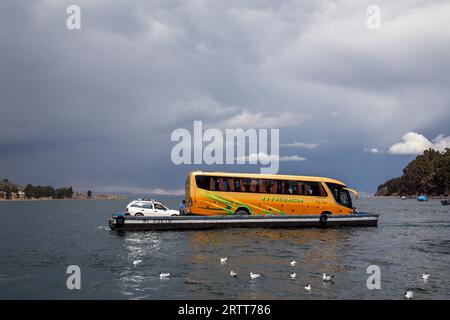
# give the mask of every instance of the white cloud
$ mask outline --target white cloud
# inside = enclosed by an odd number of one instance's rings
[[[298,112],[284,112],[276,115],[272,115],[258,111],[259,112],[253,112],[245,110],[239,114],[232,117],[220,123],[219,122],[219,126],[229,128],[279,128],[291,126],[299,124],[307,120],[308,117]]]
[[[167,189],[157,188],[153,188],[148,191],[150,195],[168,195],[181,196],[185,194],[185,190],[183,189]]]
[[[424,151],[431,148],[432,149],[444,152],[445,148],[450,148],[450,136],[446,136],[441,134],[431,141],[421,134],[413,132],[408,132],[402,137],[403,141],[392,145],[389,149],[389,154],[404,155],[415,155],[420,154]]]
[[[248,156],[242,157],[236,157],[236,160],[243,160],[247,162],[256,162],[267,163],[273,161],[306,161],[306,158],[297,155],[285,156],[273,155],[269,155],[265,153],[256,153],[258,154],[253,153]]]
[[[364,149],[365,152],[369,152],[375,154],[379,153],[383,153],[383,151],[382,151],[377,148],[364,148]]]
[[[281,143],[280,146],[283,147],[294,147],[303,148],[312,149],[316,148],[319,144],[315,143],[310,143],[298,142],[295,142],[291,143]]]
[[[298,156],[299,155],[293,155],[291,156],[283,156],[279,157],[279,160],[282,161],[306,161],[306,158]]]

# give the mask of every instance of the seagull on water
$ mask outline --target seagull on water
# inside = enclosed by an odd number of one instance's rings
[[[429,277],[430,277],[429,273],[424,273],[423,275],[422,273],[422,278],[424,282],[428,281]]]
[[[295,279],[296,277],[296,272],[292,272],[290,275],[291,280],[292,279]]]
[[[228,260],[228,257],[222,257],[224,258],[220,258],[220,263],[222,264],[226,264]]]
[[[414,296],[414,294],[412,290],[408,290],[405,294],[405,298],[408,299],[412,299]]]
[[[257,273],[250,272],[250,278],[252,279],[256,279],[260,277],[261,277],[261,275]]]
[[[332,275],[328,275],[325,273],[323,273],[323,281],[331,281],[333,277]]]
[[[310,284],[306,284],[308,285],[304,285],[306,286],[304,287],[306,291],[310,292],[311,290],[311,285]]]
[[[237,275],[237,273],[232,270],[230,272],[230,276],[232,277],[236,277]]]
[[[291,266],[295,266],[297,262],[295,260],[291,260],[290,263]]]
[[[139,264],[142,263],[142,260],[134,260],[133,263],[134,267],[135,266]]]
[[[160,272],[159,276],[161,280],[162,279],[166,279],[170,277],[171,275],[170,273],[166,273]]]

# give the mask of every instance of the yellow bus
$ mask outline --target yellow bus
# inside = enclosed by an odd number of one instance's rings
[[[188,214],[203,215],[292,215],[349,214],[355,213],[350,192],[354,193],[357,199],[358,193],[354,190],[349,188],[341,181],[323,177],[283,175],[214,172],[193,171],[188,174],[186,180],[186,205]]]

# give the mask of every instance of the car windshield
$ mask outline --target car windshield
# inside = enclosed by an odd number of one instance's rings
[[[345,186],[337,184],[329,183],[327,183],[327,185],[331,191],[337,203],[349,208],[353,208],[352,200],[349,191],[345,189]]]

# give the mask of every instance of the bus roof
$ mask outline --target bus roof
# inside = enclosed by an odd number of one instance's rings
[[[341,181],[325,177],[308,176],[292,175],[267,174],[249,173],[241,173],[219,172],[197,171],[193,171],[188,174],[193,174],[194,176],[199,175],[217,176],[226,177],[249,178],[278,179],[293,180],[297,180],[299,179],[305,181],[322,181],[326,183],[333,183],[345,186],[345,183],[341,182]]]

